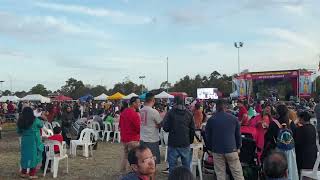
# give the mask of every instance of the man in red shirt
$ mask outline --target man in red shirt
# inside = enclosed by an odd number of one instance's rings
[[[121,166],[121,172],[125,174],[128,162],[128,152],[139,145],[140,137],[140,116],[138,112],[140,105],[140,100],[138,97],[134,97],[130,99],[130,107],[125,109],[120,115],[119,128],[120,128],[121,140],[122,144],[123,142],[123,147],[124,151]]]
[[[238,118],[238,119],[242,126],[243,125],[248,125],[249,122],[248,117],[248,112],[245,106],[244,105],[243,101],[239,100],[237,103],[239,109]]]

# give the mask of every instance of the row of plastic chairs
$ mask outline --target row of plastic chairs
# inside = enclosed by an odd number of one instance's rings
[[[121,136],[120,135],[119,127],[119,123],[114,123],[114,126],[112,127],[111,123],[103,122],[104,126],[104,129],[99,126],[101,125],[97,122],[92,120],[88,120],[87,122],[87,126],[95,131],[99,140],[104,141],[105,139],[107,143],[108,142],[111,140],[111,134],[113,131],[114,135],[113,140],[112,142],[114,143],[116,141],[120,143]],[[100,135],[101,133],[101,137]]]
[[[89,156],[89,149],[92,157],[93,155],[93,146],[95,145],[95,141],[97,140],[96,132],[92,129],[88,128],[86,128],[81,131],[80,136],[78,140],[71,140],[70,145],[70,156],[71,154],[74,158],[76,155],[76,151],[78,146],[82,146],[83,148],[83,156],[88,158]]]

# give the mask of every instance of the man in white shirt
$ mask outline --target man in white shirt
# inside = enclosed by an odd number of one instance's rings
[[[144,104],[144,106],[140,111],[141,122],[140,135],[140,144],[143,145],[147,146],[151,150],[153,154],[156,158],[156,164],[160,164],[160,160],[159,139],[160,141],[159,134],[159,130],[162,119],[159,113],[156,109],[152,109],[155,103],[155,99],[153,94],[151,93],[147,93],[146,96],[146,100]]]

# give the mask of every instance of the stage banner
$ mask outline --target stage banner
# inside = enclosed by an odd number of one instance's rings
[[[300,72],[299,83],[299,92],[300,96],[311,96],[312,90],[312,85],[311,72]]]
[[[235,84],[236,91],[238,95],[240,98],[243,97],[247,96],[247,86],[246,82],[247,83],[244,76],[240,76],[233,79],[234,86]]]

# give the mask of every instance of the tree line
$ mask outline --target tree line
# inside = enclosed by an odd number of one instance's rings
[[[103,93],[111,95],[117,92],[122,93],[126,95],[132,93],[141,94],[142,91],[149,91],[144,85],[140,84],[139,85],[127,79],[123,82],[116,83],[113,88],[109,89],[108,90],[106,86],[100,85],[93,86],[89,84],[84,84],[84,82],[73,78],[69,78],[61,88],[55,91],[48,90],[43,84],[38,84],[33,87],[28,91],[22,91],[10,92],[9,90],[5,90],[1,95],[15,95],[19,97],[22,97],[28,94],[40,94],[44,96],[47,96],[51,94],[60,94],[71,97],[74,99],[77,99],[82,96],[89,94],[97,96]],[[220,92],[227,96],[232,92],[232,77],[225,74],[221,74],[217,71],[213,71],[209,76],[202,76],[199,74],[191,78],[188,74],[173,84],[166,82],[166,81],[161,83],[159,89],[149,90],[157,93],[167,89],[171,92],[186,92],[189,96],[196,97],[197,88],[218,88]]]

